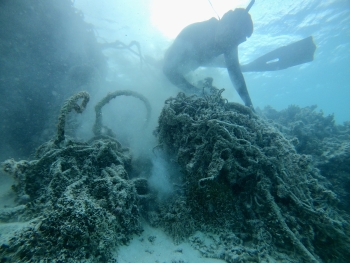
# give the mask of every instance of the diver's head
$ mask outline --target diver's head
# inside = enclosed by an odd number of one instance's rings
[[[224,15],[220,21],[216,35],[216,41],[224,45],[234,45],[236,46],[247,40],[246,38],[251,36],[253,32],[253,23],[250,15],[245,8],[238,8],[233,11],[231,10],[224,14]]]

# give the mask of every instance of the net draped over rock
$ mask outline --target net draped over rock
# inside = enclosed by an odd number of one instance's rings
[[[293,138],[297,138],[298,142],[296,148],[299,153],[312,155],[315,166],[319,169],[322,175],[328,179],[331,183],[330,187],[337,195],[341,202],[341,208],[350,213],[350,124],[349,120],[342,125],[335,123],[334,115],[324,116],[322,111],[316,112],[317,105],[302,108],[295,105],[291,105],[287,108],[279,112],[270,107],[266,107],[262,110],[259,110],[259,114],[273,122],[277,129],[283,132],[284,135]]]
[[[349,221],[347,216],[337,208],[338,199],[334,193],[326,188],[323,183],[324,179],[312,165],[312,157],[308,155],[301,155],[296,152],[294,145],[295,141],[286,139],[276,128],[255,114],[248,108],[235,103],[229,103],[221,97],[222,90],[216,90],[212,95],[201,98],[180,93],[176,97],[167,100],[159,118],[157,133],[160,145],[168,152],[175,154],[184,174],[183,182],[184,194],[179,196],[175,203],[181,200],[184,219],[192,218],[193,230],[201,229],[222,235],[214,242],[218,248],[213,249],[214,245],[205,247],[202,241],[192,237],[193,244],[206,256],[221,258],[229,262],[269,262],[269,258],[291,260],[288,262],[339,262],[349,257]],[[175,204],[168,204],[168,210],[163,207],[164,215],[169,215]],[[169,228],[166,216],[163,216],[163,225]],[[181,218],[181,208],[176,215]],[[179,234],[172,234],[179,236],[183,230],[178,228]]]
[[[34,161],[16,161],[12,159],[5,161],[2,165],[5,172],[13,176],[15,180],[13,187],[20,205],[14,208],[0,210],[0,220],[7,222],[24,221],[29,222],[27,227],[20,229],[6,244],[2,244],[0,252],[3,262],[114,262],[112,251],[116,246],[127,243],[131,238],[133,234],[141,232],[139,216],[137,187],[134,180],[130,180],[127,171],[131,165],[131,155],[128,149],[122,147],[120,143],[111,137],[105,136],[94,137],[88,143],[77,142],[67,139],[64,134],[65,120],[68,113],[74,109],[78,112],[83,111],[89,99],[89,95],[85,92],[80,92],[66,101],[61,110],[56,138],[44,144],[37,149]],[[76,102],[82,100],[81,106]]]

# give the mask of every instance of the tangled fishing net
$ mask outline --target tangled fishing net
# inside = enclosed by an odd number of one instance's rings
[[[5,222],[28,222],[27,226],[21,229],[10,238],[7,243],[1,245],[0,255],[2,262],[115,262],[112,255],[112,249],[119,245],[127,243],[133,234],[141,231],[138,206],[139,195],[138,188],[143,186],[145,182],[141,179],[130,180],[128,174],[131,163],[131,155],[129,150],[121,145],[111,134],[108,128],[103,129],[102,122],[101,108],[113,98],[122,95],[133,96],[144,100],[149,114],[150,109],[148,101],[139,94],[128,91],[117,91],[107,95],[95,108],[98,117],[94,126],[95,136],[87,142],[77,142],[65,137],[65,124],[68,113],[74,110],[79,113],[84,110],[89,100],[89,93],[81,92],[73,96],[65,102],[60,112],[56,137],[38,148],[33,161],[21,161],[7,160],[2,164],[5,172],[13,176],[15,180],[14,190],[16,194],[18,206],[0,211],[0,221]],[[77,104],[80,99],[82,104]]]
[[[282,133],[266,121],[259,117],[248,108],[235,103],[229,103],[221,97],[222,90],[218,90],[208,84],[212,94],[202,98],[179,93],[177,97],[168,99],[159,118],[157,133],[160,145],[166,152],[174,154],[183,172],[182,189],[171,202],[159,205],[157,221],[176,239],[182,239],[192,233],[191,242],[204,256],[224,259],[228,262],[286,262],[345,262],[350,256],[350,237],[349,218],[337,206],[338,200],[336,195],[325,187],[325,180],[313,166],[311,156],[297,153],[295,147],[297,140],[285,138]],[[197,230],[209,233],[205,239]]]
[[[317,105],[302,108],[295,105],[292,105],[281,111],[277,111],[269,107],[259,110],[259,114],[266,118],[280,130],[285,136],[297,138],[298,142],[296,149],[299,153],[312,155],[313,161],[316,167],[320,170],[321,174],[329,180],[331,184],[329,186],[337,195],[340,200],[341,208],[345,210],[349,213],[350,209],[350,122],[348,121],[342,124],[336,124],[334,114],[325,116],[322,111],[316,112]]]
[[[131,153],[116,140],[114,132],[102,123],[102,107],[114,98],[123,95],[136,97],[146,104],[148,120],[150,113],[150,104],[142,95],[128,91],[117,91],[109,94],[95,106],[96,119],[93,130],[95,136],[87,142],[78,142],[68,138],[65,133],[67,115],[72,111],[83,112],[90,97],[86,92],[78,93],[66,101],[61,110],[55,138],[39,147],[32,161],[21,161],[7,160],[2,164],[5,172],[12,175],[16,182],[13,188],[16,194],[18,206],[0,210],[0,222],[26,222],[15,234],[0,246],[1,262],[114,262],[112,249],[129,241],[133,234],[141,232],[140,213],[152,224],[163,227],[178,243],[188,237],[192,246],[200,251],[204,257],[218,258],[230,262],[346,262],[350,255],[350,237],[349,217],[339,209],[337,195],[328,188],[329,183],[314,166],[312,156],[298,153],[295,148],[299,141],[292,136],[285,137],[278,128],[254,113],[250,108],[234,103],[229,103],[221,97],[222,90],[216,90],[209,81],[205,85],[210,91],[204,97],[190,96],[181,93],[175,98],[168,99],[161,113],[156,131],[162,151],[175,155],[183,174],[177,179],[174,194],[165,200],[157,199],[148,192],[147,180],[140,178],[130,179],[128,173],[131,167]]]

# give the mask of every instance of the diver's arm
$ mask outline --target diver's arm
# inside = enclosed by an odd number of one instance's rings
[[[181,37],[177,37],[172,45],[165,54],[163,68],[163,72],[170,82],[176,86],[181,89],[186,93],[192,94],[196,94],[199,90],[193,85],[188,82],[183,75],[184,69],[189,62],[194,60],[193,55],[194,57],[193,46],[194,46],[193,41],[190,37],[190,35],[182,33]],[[185,33],[189,31],[188,28],[185,28]]]
[[[200,90],[193,85],[188,82],[185,78],[179,71],[177,65],[171,65],[173,64],[168,62],[170,61],[165,61],[164,65],[163,66],[163,72],[170,81],[173,84],[184,91],[185,92],[191,94],[195,94]]]
[[[214,18],[207,21],[195,23],[184,28],[176,38],[174,42],[165,54],[163,68],[163,72],[172,83],[186,92],[193,94],[201,95],[202,90],[189,83],[183,75],[191,70],[195,70],[198,66],[202,65],[203,61],[208,61],[217,56],[219,52],[215,52],[215,31],[218,21]]]
[[[238,56],[238,47],[236,47],[229,51],[230,52],[225,52],[224,54],[226,66],[232,83],[246,106],[251,107],[253,106],[250,98],[244,78],[242,73],[240,67]]]

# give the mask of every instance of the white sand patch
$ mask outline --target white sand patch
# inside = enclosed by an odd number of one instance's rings
[[[10,239],[17,235],[16,234],[14,234],[24,228],[29,226],[30,222],[16,222],[14,223],[0,223],[0,244],[7,244],[9,240]]]
[[[15,194],[11,188],[11,185],[14,184],[14,181],[12,177],[6,174],[4,174],[1,170],[0,172],[0,209],[5,207],[8,206],[15,206],[14,200],[15,198]]]
[[[134,238],[129,245],[119,247],[115,254],[118,263],[190,263],[226,263],[222,260],[216,259],[203,258],[198,251],[191,247],[190,243],[184,242],[178,245],[175,245],[171,238],[164,233],[161,229],[154,228],[146,224],[143,225],[144,231],[140,236],[135,235]]]

